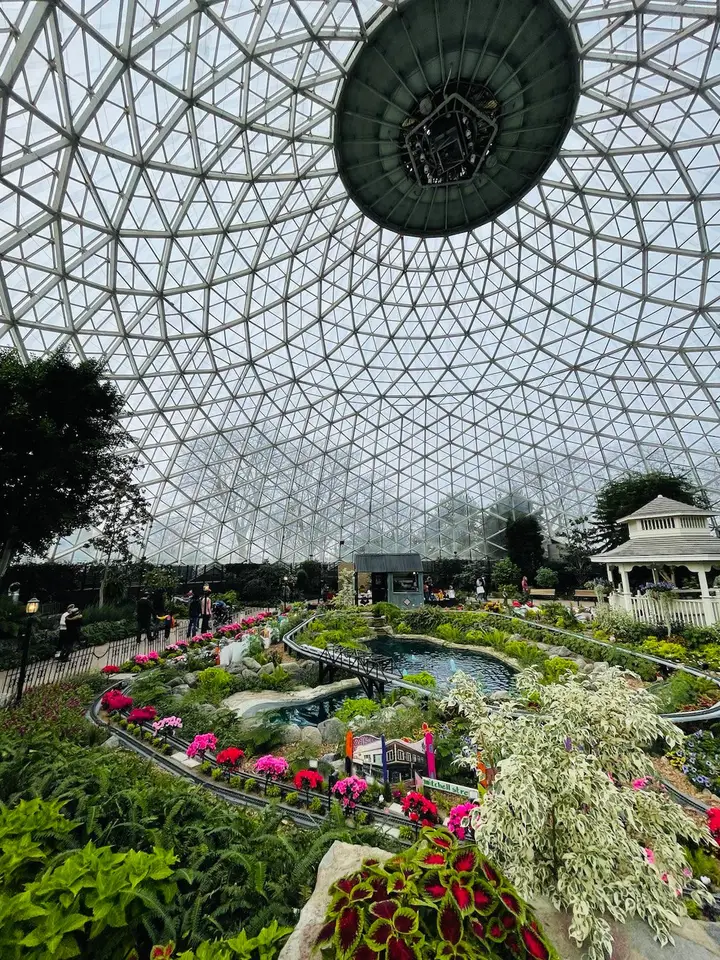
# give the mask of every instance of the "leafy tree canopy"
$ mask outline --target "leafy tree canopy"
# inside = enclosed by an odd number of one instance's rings
[[[0,518],[0,578],[15,555],[44,552],[55,539],[100,521],[110,493],[127,480],[122,453],[131,439],[119,423],[125,401],[115,387],[102,379],[102,365],[91,359],[74,364],[62,353],[24,363],[14,350],[0,354],[0,478],[0,500],[4,506]]]
[[[533,515],[527,514],[507,519],[505,535],[508,553],[510,560],[519,567],[523,574],[532,579],[542,562],[543,556],[543,544],[542,531],[539,519]]]
[[[707,493],[696,485],[687,476],[676,476],[672,473],[659,470],[651,470],[646,472],[628,472],[624,476],[607,482],[599,491],[594,519],[599,540],[603,549],[611,549],[626,541],[629,537],[627,525],[618,523],[620,518],[629,515],[660,495],[682,502],[702,507],[709,507]]]

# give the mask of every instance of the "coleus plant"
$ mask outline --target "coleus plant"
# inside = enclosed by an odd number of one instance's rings
[[[420,842],[382,865],[378,861],[366,860],[359,871],[336,882],[330,889],[331,902],[317,942],[326,960],[420,960],[425,957],[454,960],[559,960],[528,907],[503,876],[472,846],[460,846],[456,837],[444,828],[424,830]]]

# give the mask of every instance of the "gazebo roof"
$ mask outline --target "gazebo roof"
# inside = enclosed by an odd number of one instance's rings
[[[655,499],[631,514],[621,518],[618,522],[625,523],[629,521],[658,517],[686,515],[704,517],[710,517],[714,515],[713,511],[708,509],[702,509],[692,505],[658,495]]]
[[[685,560],[694,561],[720,561],[720,539],[711,537],[663,536],[659,537],[631,539],[608,551],[590,557],[593,562],[629,561],[646,562],[671,560],[681,562]]]

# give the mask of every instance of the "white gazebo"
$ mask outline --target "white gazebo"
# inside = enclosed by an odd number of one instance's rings
[[[606,563],[608,580],[612,582],[612,568],[616,567],[620,574],[622,591],[610,595],[611,604],[623,607],[637,619],[652,622],[662,621],[664,617],[655,600],[648,596],[632,596],[628,575],[634,567],[650,567],[654,581],[661,580],[661,569],[669,570],[670,580],[675,583],[675,570],[680,566],[698,575],[699,597],[691,598],[680,595],[674,601],[674,612],[686,622],[701,626],[720,622],[720,600],[709,586],[707,574],[714,568],[720,569],[720,541],[708,522],[714,512],[659,496],[657,498],[619,522],[628,524],[629,540],[615,548],[591,558],[593,562]]]

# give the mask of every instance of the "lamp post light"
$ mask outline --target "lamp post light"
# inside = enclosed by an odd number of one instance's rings
[[[289,578],[286,574],[283,578],[283,584],[285,607],[289,606],[288,605],[289,593]]]
[[[34,623],[34,619],[39,609],[39,603],[38,599],[34,597],[27,602],[26,607],[26,618],[23,628],[23,640],[16,698],[15,698],[17,705],[21,702],[29,658]]]

